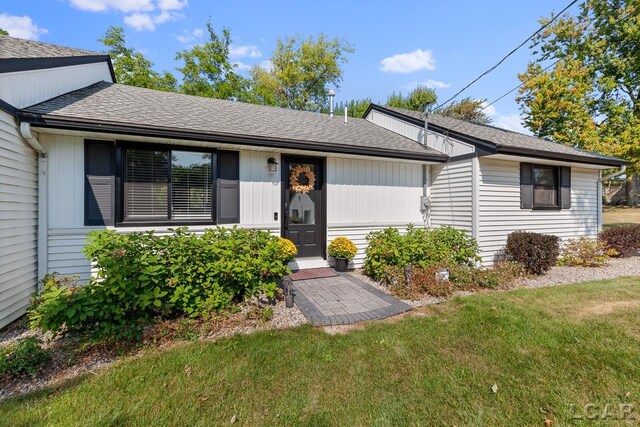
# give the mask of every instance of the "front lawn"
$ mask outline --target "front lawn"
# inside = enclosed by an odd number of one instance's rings
[[[630,207],[619,206],[615,207],[603,207],[603,225],[605,228],[617,225],[632,224],[640,223],[640,208],[636,207]]]
[[[13,425],[231,425],[411,425],[543,425],[546,418],[558,425],[572,424],[571,415],[584,415],[582,407],[593,402],[590,415],[609,402],[617,412],[619,403],[633,403],[636,417],[640,417],[640,277],[554,287],[480,294],[456,298],[439,305],[426,307],[399,321],[371,323],[346,334],[331,335],[308,326],[282,331],[269,331],[210,342],[189,343],[167,350],[155,350],[60,387],[0,403],[0,424]]]

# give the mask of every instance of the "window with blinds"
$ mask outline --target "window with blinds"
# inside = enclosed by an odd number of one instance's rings
[[[199,220],[210,220],[212,216],[212,153],[186,151],[171,151],[171,198],[172,218],[176,219]]]
[[[168,193],[169,171],[169,152],[140,149],[127,149],[125,154],[124,193],[124,220],[168,220]]]
[[[151,148],[123,144],[119,146],[115,157],[119,159],[115,172],[119,184],[115,186],[117,194],[113,197],[118,201],[116,209],[116,225],[225,224],[239,222],[239,153],[230,151],[206,150],[192,150],[181,147],[168,147],[164,149],[158,146]]]

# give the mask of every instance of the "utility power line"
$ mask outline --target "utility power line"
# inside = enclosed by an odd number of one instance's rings
[[[500,65],[508,58],[553,22],[578,1],[579,0],[573,0],[563,9],[550,20],[542,26],[540,28],[507,54],[498,62],[494,65],[485,71],[477,77],[455,94],[444,102],[438,105],[435,109],[439,109],[448,103],[453,100],[467,89],[478,81],[485,76],[494,70]]]

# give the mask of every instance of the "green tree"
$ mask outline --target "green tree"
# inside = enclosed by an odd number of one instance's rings
[[[351,100],[348,102],[341,102],[336,105],[335,112],[336,116],[344,116],[344,108],[347,107],[347,113],[348,117],[362,118],[365,112],[369,106],[372,102],[370,98],[365,98],[363,99]]]
[[[437,96],[433,89],[422,86],[418,86],[410,92],[407,96],[403,96],[401,92],[393,92],[387,99],[386,105],[393,107],[407,109],[415,111],[423,111],[428,107],[435,104],[437,100]]]
[[[597,151],[629,160],[630,182],[636,181],[630,175],[640,172],[640,20],[637,0],[586,0],[577,16],[565,15],[556,20],[535,38],[532,46],[535,58],[519,77],[523,84],[517,100],[524,115],[524,123],[535,135],[569,145]],[[629,202],[638,203],[637,188],[628,188],[630,194],[636,194],[635,201],[631,196]],[[548,18],[540,21],[547,24]]]
[[[7,36],[10,34],[7,31],[1,28],[0,29],[0,35],[4,35]]]
[[[142,53],[137,52],[133,49],[126,46],[126,36],[123,28],[111,26],[105,32],[104,38],[97,40],[107,47],[107,52],[111,57],[117,82],[122,84],[166,91],[175,91],[177,84],[175,77],[169,72],[158,73],[152,69],[153,64],[150,60],[146,59]]]
[[[251,71],[252,81],[252,102],[256,103],[300,110],[321,111],[328,106],[328,92],[330,87],[339,88],[343,75],[342,66],[348,61],[347,55],[355,51],[348,42],[337,39],[329,39],[322,33],[315,38],[311,36],[304,38],[300,36],[289,37],[285,39],[278,39],[276,48],[271,60],[272,65],[269,70],[256,66]]]
[[[490,124],[493,120],[483,111],[484,107],[485,99],[473,99],[468,97],[456,102],[453,102],[444,108],[435,112],[445,116],[467,121],[482,124]]]
[[[189,50],[184,50],[176,54],[176,59],[182,61],[183,65],[177,69],[182,75],[182,81],[179,87],[179,91],[186,94],[222,99],[233,99],[242,101],[247,100],[249,81],[245,78],[236,73],[237,65],[231,62],[229,58],[229,46],[231,42],[230,30],[224,26],[221,36],[217,34],[209,21],[206,26],[209,34],[209,41],[201,45],[197,45]]]

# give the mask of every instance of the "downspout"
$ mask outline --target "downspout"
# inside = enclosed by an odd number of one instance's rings
[[[599,175],[597,187],[598,207],[597,224],[599,233],[602,229],[602,225],[603,215],[602,211],[603,207],[603,195],[602,182],[621,175],[625,173],[627,167],[626,165],[622,165],[619,170],[616,171],[603,177],[602,176],[602,171],[599,171]]]
[[[48,161],[47,152],[32,131],[30,123],[20,122],[20,135],[25,139],[38,154],[38,215],[37,238],[37,264],[38,282],[46,275],[48,268],[48,255],[47,253],[48,239]],[[41,290],[40,281],[37,290]]]
[[[425,164],[423,167],[423,187],[422,206],[424,222],[427,227],[431,228],[431,169],[430,165]],[[428,117],[428,109],[425,108],[425,117],[424,128],[423,145],[427,145]]]

